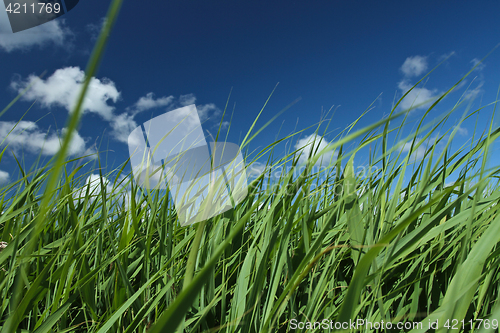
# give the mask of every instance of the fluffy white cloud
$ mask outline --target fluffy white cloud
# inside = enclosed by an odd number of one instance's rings
[[[21,121],[18,123],[12,122],[0,121],[0,142],[7,144],[14,149],[25,149],[30,152],[35,153],[41,152],[44,155],[53,155],[58,152],[61,146],[62,138],[55,133],[49,134],[40,130],[35,122],[27,121]],[[75,155],[85,153],[85,140],[76,132],[74,131],[69,148],[68,155]],[[61,134],[66,134],[66,130],[64,127]]]
[[[0,185],[1,185],[5,184],[9,182],[9,179],[10,177],[8,172],[0,170]]]
[[[162,97],[155,100],[154,97],[154,93],[150,92],[145,96],[141,97],[132,107],[126,108],[134,114],[151,109],[160,107],[167,106],[173,102],[174,96]]]
[[[20,93],[28,86],[32,85],[30,89],[23,95],[22,99],[29,101],[38,100],[43,107],[49,108],[53,106],[58,106],[66,108],[70,112],[73,110],[85,78],[85,72],[78,67],[66,67],[55,71],[51,76],[44,80],[34,75],[30,75],[26,80],[16,80],[11,83],[11,87]],[[90,82],[83,106],[83,111],[96,113],[106,120],[110,121],[112,119],[114,107],[107,104],[108,101],[116,102],[120,97],[120,93],[116,88],[114,82],[105,78],[101,80],[93,77]]]
[[[430,103],[434,102],[437,97],[438,93],[437,89],[430,90],[426,88],[417,86],[402,100],[399,106],[403,109],[407,109],[411,108],[415,109],[419,109],[428,107]],[[398,87],[401,91],[403,95],[413,86],[405,80],[398,83]]]
[[[140,97],[138,101],[131,106],[127,107],[123,113],[115,115],[115,107],[107,103],[109,102],[117,103],[121,94],[117,89],[114,82],[106,78],[100,79],[92,77],[83,106],[84,113],[94,113],[100,115],[112,127],[111,136],[119,142],[127,143],[128,136],[138,125],[134,119],[137,114],[146,110],[162,107],[172,110],[178,107],[192,104],[197,100],[193,94],[181,95],[177,102],[173,96],[164,96],[156,99],[152,92]],[[17,79],[11,82],[11,87],[19,93],[29,86],[29,90],[22,96],[22,100],[40,102],[41,106],[46,108],[57,107],[64,107],[68,112],[72,112],[85,78],[85,72],[78,67],[66,67],[55,71],[51,76],[45,79],[41,79],[34,75],[30,75],[27,79]],[[220,116],[221,112],[214,103],[197,105],[198,114],[202,123],[213,117]],[[228,127],[229,123],[223,122],[223,128]]]
[[[321,152],[321,151],[330,146],[330,143],[323,137],[319,135],[313,134],[299,140],[298,141],[295,146],[296,149],[301,149],[302,153],[299,158],[299,163],[304,164],[306,163],[312,150],[313,154],[314,155]],[[321,156],[316,163],[316,166],[320,166],[323,165],[327,166],[330,162],[334,162],[336,159],[335,155],[335,151],[332,149]]]
[[[427,70],[427,61],[426,57],[418,56],[414,56],[412,57],[408,57],[400,68],[406,77],[410,77],[417,76],[421,75],[423,72]]]
[[[64,19],[57,19],[29,29],[15,33],[12,32],[6,10],[0,10],[0,48],[7,52],[11,52],[15,50],[26,50],[34,46],[39,46],[41,47],[51,43],[60,46],[68,43],[68,39],[74,34],[65,26]]]
[[[423,87],[414,87],[409,93],[401,102],[399,106],[404,110],[412,108],[415,109],[419,109],[428,107],[430,103],[434,102],[437,97],[438,91],[435,89],[431,90]],[[403,80],[398,83],[398,87],[403,95],[414,85],[409,83],[409,78],[420,75],[427,70],[427,61],[426,57],[420,56],[414,56],[412,57],[408,57],[400,68],[405,77]]]

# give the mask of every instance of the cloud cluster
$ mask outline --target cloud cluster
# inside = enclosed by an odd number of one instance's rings
[[[404,76],[403,80],[398,83],[398,87],[403,95],[411,89],[413,85],[409,82],[411,78],[422,75],[428,68],[427,57],[417,55],[406,59],[400,69]],[[414,87],[401,102],[399,106],[404,110],[412,108],[413,109],[419,109],[428,107],[429,103],[434,102],[439,93],[437,89],[433,89],[431,90],[424,87]]]
[[[69,38],[73,36],[73,34],[70,29],[66,27],[64,19],[57,19],[32,28],[27,30],[21,31],[13,34],[6,11],[0,9],[0,48],[7,52],[11,52],[17,50],[21,50],[25,51],[34,46],[42,47],[49,44],[54,44],[58,46],[67,45]]]
[[[116,107],[111,104],[120,101],[121,95],[114,82],[106,78],[100,79],[93,77],[90,82],[88,90],[82,107],[83,113],[91,113],[99,115],[102,119],[108,122],[112,130],[110,135],[119,142],[126,143],[130,132],[139,125],[134,119],[139,113],[156,108],[164,108],[168,110],[196,103],[196,98],[193,94],[181,95],[177,100],[172,96],[164,96],[156,98],[152,91],[139,98],[133,105],[126,108],[124,113],[116,114]],[[17,78],[11,82],[11,88],[20,94],[26,87],[31,87],[21,98],[26,101],[38,101],[43,108],[61,107],[71,113],[73,110],[85,79],[85,72],[78,67],[66,67],[57,70],[50,76],[44,80],[32,74],[26,79]],[[220,116],[221,112],[213,103],[196,106],[202,123],[212,117]],[[46,149],[47,152],[55,150]],[[228,125],[227,121],[223,127]]]
[[[53,155],[57,153],[61,146],[62,138],[67,132],[65,128],[59,134],[53,133],[51,134],[40,130],[35,122],[27,121],[20,121],[19,123],[6,121],[0,121],[0,140],[4,145],[8,145],[15,150],[23,149],[33,153],[41,153],[43,155]],[[85,153],[85,140],[76,132],[74,132],[71,139],[68,154],[71,155],[77,155]]]

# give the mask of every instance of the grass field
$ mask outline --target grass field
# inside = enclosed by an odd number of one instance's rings
[[[441,98],[424,111],[421,121],[410,136],[403,138],[401,134],[408,112],[396,112],[397,103],[388,117],[366,128],[355,129],[356,121],[335,138],[329,148],[337,157],[328,168],[316,168],[321,152],[310,156],[308,164],[297,172],[300,151],[291,151],[283,158],[269,159],[264,171],[252,180],[247,198],[235,208],[199,224],[181,228],[172,201],[161,191],[143,191],[131,181],[128,162],[104,174],[98,160],[85,158],[65,159],[69,138],[64,140],[60,153],[48,163],[20,171],[23,177],[0,190],[0,320],[1,332],[172,332],[183,330],[187,332],[334,332],[336,324],[362,319],[373,323],[422,322],[422,329],[416,327],[412,332],[480,331],[494,332],[500,318],[500,210],[499,166],[488,165],[492,145],[500,134],[500,129],[493,127],[495,101],[487,105],[491,110],[491,126],[482,133],[474,133],[467,144],[452,151],[451,144],[461,124],[446,125],[450,115],[462,112],[461,122],[473,122],[480,109],[470,109],[465,98],[439,119],[430,122],[426,119],[439,105]],[[96,72],[109,33],[121,3],[113,0],[107,24],[98,41],[86,71],[89,78]],[[354,155],[369,148],[369,160],[362,174],[356,173]],[[68,122],[68,134],[77,127],[85,90]],[[273,156],[274,146],[299,134],[294,133],[249,156]],[[334,328],[317,327],[293,330],[298,322],[321,322]],[[257,132],[254,122],[242,145],[246,148]],[[364,324],[356,329],[344,326],[344,331],[374,331]],[[439,330],[428,329],[428,323],[439,322]],[[408,143],[409,151],[402,152],[403,143]],[[10,153],[6,146],[0,157]],[[444,94],[449,94],[465,77]],[[417,151],[425,154],[416,159]],[[389,332],[401,331],[394,326]]]

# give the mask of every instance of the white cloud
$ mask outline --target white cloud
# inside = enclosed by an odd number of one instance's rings
[[[304,164],[306,163],[312,151],[316,153],[319,153],[326,148],[330,146],[330,143],[326,139],[319,135],[313,134],[299,140],[298,141],[295,146],[296,149],[301,149],[302,153],[299,158],[299,163]],[[330,150],[321,156],[316,163],[316,165],[328,165],[330,161],[334,162],[336,159],[334,150]]]
[[[152,91],[144,96],[140,97],[138,101],[131,106],[127,107],[125,112],[113,117],[110,121],[112,129],[112,136],[117,140],[124,143],[128,143],[128,137],[130,134],[138,125],[134,118],[138,113],[154,108],[167,107],[168,112],[179,107],[195,104],[197,98],[192,94],[181,95],[176,102],[174,96],[164,96],[157,99]],[[213,103],[196,105],[199,116],[201,122],[204,122],[210,118],[220,116],[221,112]],[[224,122],[221,127],[226,129],[229,125],[228,122]],[[182,114],[177,113],[177,117]],[[173,121],[178,121],[174,119]]]
[[[10,177],[8,172],[0,170],[0,185],[1,185],[5,184],[9,182],[9,179]]]
[[[424,143],[423,143],[417,148],[413,147],[413,149],[412,153],[410,157],[410,160],[421,160],[425,155],[426,150],[424,145],[426,144]],[[408,142],[404,144],[402,150],[403,153],[409,153],[411,148],[412,142]]]
[[[12,122],[0,121],[0,142],[7,144],[14,149],[25,149],[33,153],[39,153],[40,151],[44,155],[53,155],[58,152],[61,146],[62,138],[56,134],[49,134],[40,130],[35,122],[27,121],[21,121],[18,123]],[[76,132],[74,131],[68,152],[69,155],[75,155],[85,153],[85,140]],[[63,136],[66,132],[65,127],[61,132]]]
[[[438,91],[437,89],[430,90],[426,88],[417,86],[411,90],[408,94],[401,102],[399,106],[400,107],[405,110],[410,108],[417,109],[426,108],[430,103],[434,102],[437,97]],[[405,80],[398,83],[398,87],[401,91],[403,95],[413,86]]]
[[[409,160],[411,161],[415,161],[423,159],[427,150],[432,148],[432,144],[433,146],[438,139],[438,136],[432,136],[428,138],[423,142],[422,142],[418,148],[416,148],[417,143],[418,143],[423,139],[418,137],[411,141],[405,143],[401,142],[399,144],[402,148],[402,153],[409,153],[413,142],[414,144],[413,150]],[[447,135],[442,137],[440,142],[437,145],[436,150],[440,150],[439,146],[443,147],[444,143],[449,136]],[[459,128],[459,134],[460,130],[463,128]]]
[[[255,178],[259,176],[264,172],[267,170],[267,166],[265,164],[258,162],[253,162],[252,164],[247,167],[245,171],[248,177],[250,178],[255,177]]]
[[[34,46],[38,46],[42,47],[48,44],[54,44],[58,46],[68,45],[68,39],[74,34],[65,25],[64,19],[57,19],[29,29],[15,33],[12,32],[6,10],[0,10],[0,48],[7,52],[11,52],[15,50],[27,50]]]
[[[220,116],[221,112],[213,103],[209,103],[209,104],[200,105],[196,105],[196,106],[201,122],[204,122],[210,118]]]
[[[98,36],[100,33],[106,22],[106,17],[102,17],[98,23],[90,23],[86,25],[85,29],[90,33],[91,37],[91,41],[93,41],[97,40]]]
[[[86,199],[87,191],[90,196],[89,201],[92,202],[101,198],[100,196],[103,189],[104,188],[106,192],[106,199],[109,200],[108,205],[111,205],[111,202],[115,202],[119,205],[123,204],[123,200],[125,200],[125,208],[129,207],[131,196],[131,191],[128,189],[129,181],[125,181],[120,183],[120,179],[118,179],[117,185],[113,187],[113,184],[107,177],[103,176],[102,177],[98,174],[92,174],[86,178],[84,185],[75,190],[73,196],[75,203],[81,202]]]
[[[18,80],[11,82],[11,87],[20,93],[28,86],[32,85],[30,89],[23,95],[22,99],[29,101],[38,100],[43,107],[49,108],[53,106],[65,107],[68,112],[72,112],[76,102],[85,78],[85,72],[78,67],[66,67],[55,71],[51,76],[44,80],[34,75],[30,75],[25,81]],[[105,78],[101,80],[93,77],[90,82],[83,106],[83,111],[97,113],[104,119],[109,121],[112,119],[114,107],[107,104],[108,101],[116,102],[120,97],[120,93],[116,88],[114,82]]]
[[[179,98],[179,103],[183,106],[185,106],[193,104],[196,102],[196,97],[191,93],[192,94],[181,95]]]
[[[210,118],[220,116],[222,112],[214,103],[210,103],[208,104],[201,104],[196,106],[201,122],[204,122]],[[180,95],[179,100],[179,105],[184,106],[195,104],[197,98],[192,94]]]
[[[479,73],[473,80],[474,81],[478,78],[479,78],[479,82],[476,87],[466,91],[465,95],[465,99],[474,99],[479,95],[485,92],[482,88],[485,82],[483,73],[482,72],[486,66],[481,60],[475,58],[471,60],[472,68]],[[473,67],[477,65],[477,67]]]
[[[106,192],[110,193],[113,189],[112,185],[111,185],[109,180],[105,177],[101,177],[100,175],[96,174],[91,174],[91,175],[87,177],[85,184],[86,186],[84,188],[88,186],[90,186],[90,192],[94,194],[96,194],[100,193],[102,189],[101,184],[101,180],[102,178],[102,183],[105,187],[106,188]]]
[[[133,120],[133,116],[126,113],[122,113],[114,117],[111,123],[112,131],[112,135],[116,140],[120,142],[126,143],[128,142],[128,138],[131,132],[138,126],[134,119]]]
[[[427,61],[426,57],[418,56],[414,56],[412,57],[408,57],[403,64],[400,69],[404,74],[407,77],[418,76],[427,70]]]
[[[131,111],[134,115],[140,112],[148,110],[154,108],[162,107],[171,104],[174,98],[173,96],[163,97],[159,98],[155,100],[154,97],[154,93],[150,92],[145,96],[141,97],[132,107],[127,108],[127,110]]]
[[[467,99],[474,99],[479,95],[485,92],[484,91],[482,88],[484,84],[484,82],[482,79],[477,86],[472,89],[466,91],[464,98]]]
[[[413,109],[418,109],[425,108],[437,98],[438,90],[434,89],[432,90],[422,87],[414,87],[401,102],[399,106],[402,110]],[[411,57],[408,57],[400,68],[405,77],[403,80],[398,83],[398,87],[403,95],[412,88],[413,84],[410,85],[409,78],[420,75],[427,70],[427,58],[422,56],[415,56]]]
[[[127,143],[128,135],[138,126],[134,118],[140,112],[154,108],[167,107],[167,110],[176,108],[178,104],[182,106],[193,104],[197,98],[192,94],[181,95],[176,103],[173,96],[165,96],[158,98],[151,92],[139,98],[137,102],[126,108],[125,112],[117,115],[113,112],[116,108],[107,102],[118,102],[121,94],[117,89],[114,82],[106,78],[100,79],[92,77],[83,105],[83,112],[99,114],[112,127],[111,136],[119,142]],[[30,75],[26,80],[18,79],[11,81],[11,88],[20,93],[30,85],[30,89],[22,96],[22,100],[40,102],[41,106],[46,108],[57,107],[64,107],[68,112],[72,112],[76,102],[85,78],[85,72],[78,67],[66,67],[55,71],[48,79],[41,79],[34,75]],[[214,117],[220,116],[221,112],[213,103],[197,105],[198,114],[202,122]],[[222,127],[228,127],[228,123],[224,122]]]
[[[471,60],[472,66],[473,67],[477,65],[477,67],[473,70],[481,71],[487,66],[479,59],[475,58]]]
[[[73,198],[77,201],[86,199],[87,191],[90,196],[90,202],[93,202],[100,194],[102,190],[101,181],[102,179],[102,184],[105,188],[108,195],[114,190],[108,179],[97,174],[91,174],[86,180],[84,185],[75,191]]]
[[[457,131],[457,134],[464,136],[467,136],[468,135],[468,131],[467,128],[462,127],[458,126],[454,126],[454,130],[456,127]]]

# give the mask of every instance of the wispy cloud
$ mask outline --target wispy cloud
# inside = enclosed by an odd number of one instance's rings
[[[41,152],[42,155],[53,155],[58,152],[61,146],[62,136],[66,134],[66,128],[62,129],[61,133],[53,133],[51,134],[40,130],[35,122],[27,121],[14,122],[0,121],[0,142],[2,142],[15,150],[24,149],[32,153],[37,153]],[[72,136],[69,148],[68,155],[81,155],[86,151],[85,144],[85,140],[80,136],[78,132],[74,132]]]
[[[468,135],[468,131],[467,128],[466,128],[459,126],[454,126],[454,130],[455,129],[457,130],[457,134],[461,135],[462,136],[466,136]]]
[[[472,67],[476,69],[473,70],[479,71],[483,71],[486,66],[480,59],[474,58],[471,61]],[[478,65],[477,66],[477,67],[474,66]]]
[[[90,23],[85,26],[85,30],[90,33],[91,37],[91,41],[93,41],[97,40],[99,34],[103,28],[105,23],[106,23],[106,17],[102,17],[97,23]]]
[[[139,100],[130,107],[127,108],[127,111],[135,115],[141,112],[154,108],[165,107],[169,105],[173,102],[174,98],[173,96],[163,97],[155,99],[154,97],[154,93],[150,92],[144,96],[139,98]]]
[[[202,123],[212,118],[219,117],[222,113],[220,109],[213,103],[207,104],[201,104],[196,106],[200,119]],[[178,103],[180,106],[185,106],[195,104],[197,98],[192,94],[187,94],[185,95],[180,95]],[[172,110],[175,107],[171,107]]]
[[[196,102],[196,97],[191,93],[192,94],[181,95],[179,98],[179,103],[181,106],[185,106],[193,104]]]
[[[478,79],[478,83],[477,84],[474,88],[470,89],[467,90],[465,94],[465,99],[474,99],[479,95],[485,92],[482,88],[483,87],[485,82],[484,77],[483,71],[486,66],[485,64],[478,59],[477,58],[473,58],[470,62],[472,66],[470,67],[474,68],[474,72],[477,72],[478,74],[473,80],[474,82],[477,78]]]
[[[200,117],[201,122],[204,122],[210,119],[217,117],[221,115],[221,111],[220,110],[215,104],[211,103],[207,104],[199,105],[196,106]]]
[[[449,139],[449,135],[444,135],[446,136],[441,137],[433,135],[424,140],[417,149],[416,146],[422,139],[420,136],[408,142],[401,142],[397,144],[402,148],[402,153],[409,153],[413,143],[413,149],[411,154],[409,160],[413,162],[423,159],[427,150],[432,148],[438,139],[441,141],[437,142],[436,150],[441,150],[445,145],[445,140]],[[459,128],[458,133],[460,134],[468,131],[464,128]]]
[[[35,46],[43,47],[49,44],[54,44],[58,46],[71,46],[70,40],[73,34],[69,28],[65,26],[65,19],[57,19],[33,28],[15,33],[12,32],[6,10],[0,10],[0,49],[1,49],[7,52],[12,52],[16,50],[26,51]]]

